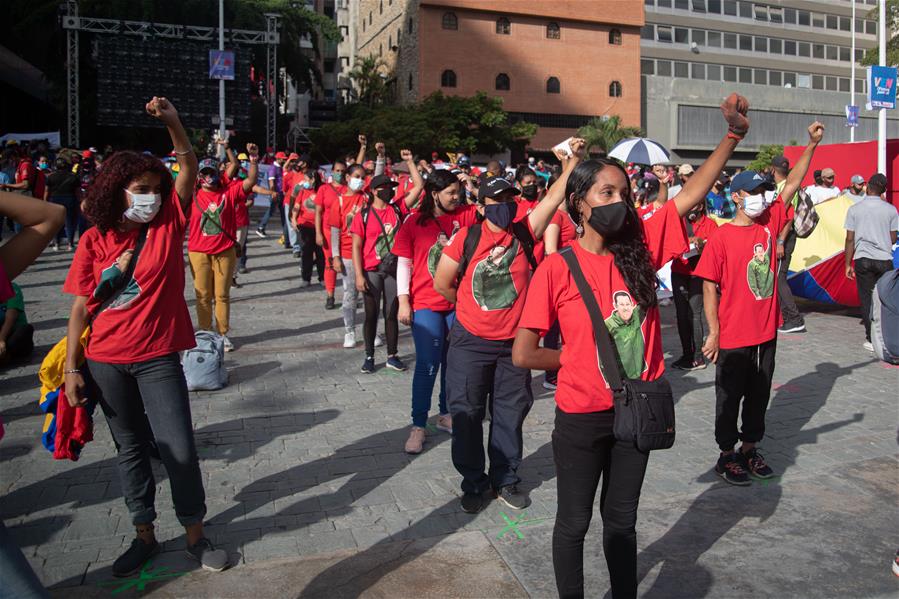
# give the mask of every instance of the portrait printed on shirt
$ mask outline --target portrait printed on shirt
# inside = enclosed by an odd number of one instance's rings
[[[383,231],[378,236],[375,245],[375,252],[379,259],[383,260],[392,248],[395,235],[397,230],[392,223],[382,223]]]
[[[309,212],[315,212],[315,194],[311,194],[311,195],[307,197],[303,204],[305,210]]]
[[[645,348],[645,343],[642,326],[645,316],[641,308],[626,290],[614,291],[612,296],[613,312],[604,322],[616,347],[619,360],[619,368],[626,378],[637,379],[649,368],[644,356]]]
[[[507,309],[513,305],[519,294],[517,290],[510,270],[518,251],[519,245],[518,239],[514,239],[509,247],[498,245],[492,248],[486,257],[476,264],[472,276],[472,295],[478,306],[484,311]]]
[[[202,214],[201,223],[201,231],[203,236],[213,236],[220,235],[223,231],[221,220],[223,210],[225,206],[225,202],[224,197],[220,197],[218,202],[212,201],[208,204]]]
[[[450,242],[460,228],[459,222],[454,219],[452,233],[448,237],[445,232],[441,230],[438,234],[437,239],[429,250],[428,257],[428,268],[431,278],[434,278],[436,270],[444,249]]]
[[[761,243],[758,243],[753,246],[753,254],[747,266],[747,279],[749,288],[756,300],[764,300],[772,297],[774,290],[774,272],[771,267],[770,254],[769,252],[771,240],[769,232],[767,243],[768,247]]]
[[[108,267],[101,272],[100,280],[94,292],[94,297],[102,302],[112,294],[119,286],[133,254],[133,250],[126,250]],[[131,280],[125,288],[106,309],[125,309],[135,299],[139,296],[142,289],[133,275]]]

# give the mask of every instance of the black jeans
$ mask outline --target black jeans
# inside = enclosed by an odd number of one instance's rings
[[[453,421],[452,458],[454,466],[463,477],[461,488],[464,493],[484,493],[490,485],[495,489],[520,483],[517,473],[523,454],[522,425],[533,403],[530,370],[514,366],[511,358],[512,340],[487,340],[469,333],[457,319],[450,331],[446,373],[447,403]],[[488,442],[489,473],[485,473],[483,426],[488,394],[492,394]]]
[[[366,356],[374,357],[374,345],[377,326],[377,321],[379,314],[384,314],[386,343],[388,356],[397,355],[398,335],[398,312],[397,283],[395,277],[379,271],[364,271],[364,277],[368,284],[368,290],[363,295],[365,314],[363,332]]]
[[[564,599],[584,597],[583,554],[584,539],[590,525],[598,482],[602,479],[600,510],[603,523],[603,549],[610,577],[612,597],[616,599],[637,597],[637,563],[636,524],[638,504],[649,455],[638,450],[633,443],[616,442],[613,433],[614,412],[610,410],[601,412],[569,414],[557,408],[552,441],[557,480],[557,513],[552,541],[553,563],[559,596]]]
[[[682,355],[689,357],[696,361],[702,361],[701,347],[704,339],[703,282],[701,278],[672,271],[672,283],[674,300],[676,311],[677,327],[682,347]]]
[[[785,326],[795,324],[804,324],[804,320],[797,307],[792,293],[787,280],[788,270],[792,254],[795,248],[797,238],[795,232],[791,228],[785,241],[784,246],[784,257],[779,263],[777,287],[778,299]]]
[[[560,349],[561,336],[560,335],[560,326],[557,320],[549,329],[545,335],[543,344],[544,348],[553,349]],[[558,370],[549,370],[545,372],[545,380],[550,383],[557,384]]]
[[[128,364],[111,364],[87,360],[90,374],[98,388],[100,403],[118,450],[117,466],[125,501],[135,525],[151,523],[157,518],[154,504],[156,485],[150,461],[150,447],[155,437],[162,461],[168,474],[176,514],[180,523],[185,526],[202,522],[206,512],[204,489],[194,440],[187,386],[178,354],[173,353],[143,362]]]
[[[765,430],[765,416],[769,400],[775,364],[776,338],[760,345],[731,349],[721,349],[718,356],[715,381],[716,401],[715,438],[721,451],[731,451],[739,440],[750,443],[756,443],[762,440]],[[742,427],[738,433],[737,422],[742,402]]]
[[[313,265],[315,265],[317,272],[319,281],[322,282],[324,278],[324,269],[325,269],[323,249],[316,244],[316,237],[314,227],[308,226],[301,226],[299,229],[302,249],[301,268],[301,279],[307,282],[311,281]]]
[[[870,330],[873,292],[876,284],[880,277],[885,273],[893,270],[892,262],[888,260],[875,260],[867,258],[859,258],[854,260],[854,269],[866,339],[868,341],[872,340]]]

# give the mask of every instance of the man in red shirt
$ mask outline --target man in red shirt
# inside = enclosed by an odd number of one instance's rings
[[[721,451],[715,471],[730,484],[747,485],[751,483],[750,474],[758,478],[771,478],[774,474],[756,447],[765,433],[765,417],[775,365],[776,338],[780,317],[777,289],[777,238],[793,217],[793,206],[785,206],[781,198],[792,198],[805,176],[815,149],[823,137],[824,127],[816,121],[808,129],[810,141],[788,178],[778,197],[773,199],[773,182],[753,171],[745,171],[731,179],[731,194],[738,211],[732,222],[722,225],[706,245],[694,274],[703,279],[704,306],[709,326],[709,334],[702,348],[703,355],[717,364],[715,437]],[[742,401],[742,427],[738,432],[737,421]],[[742,440],[740,451],[734,451],[737,440]]]

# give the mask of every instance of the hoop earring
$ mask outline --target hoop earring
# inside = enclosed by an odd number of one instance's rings
[[[579,223],[576,227],[576,233],[578,237],[582,237],[584,233],[584,227],[580,224]]]

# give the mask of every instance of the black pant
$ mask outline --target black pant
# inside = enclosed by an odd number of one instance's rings
[[[384,316],[386,343],[388,356],[397,355],[398,335],[398,310],[397,285],[395,277],[391,276],[379,271],[364,271],[364,277],[368,284],[368,290],[363,294],[365,314],[363,332],[366,356],[374,357],[374,345],[379,313]]]
[[[301,268],[301,279],[310,283],[312,275],[313,265],[315,265],[320,283],[324,278],[324,270],[325,266],[323,249],[316,244],[316,236],[314,227],[308,226],[301,226],[299,229],[302,249]]]
[[[785,326],[795,324],[804,324],[804,320],[797,307],[792,293],[787,280],[788,270],[792,254],[795,248],[797,238],[795,232],[791,228],[785,241],[784,246],[784,257],[779,263],[777,287],[778,299]]]
[[[691,357],[694,361],[702,359],[701,347],[704,337],[703,288],[703,282],[701,278],[672,271],[672,281],[674,301],[676,310],[677,327],[682,347],[682,356]]]
[[[34,348],[33,338],[34,328],[30,323],[15,329],[11,332],[6,341],[6,354],[0,359],[0,363],[25,359],[31,356]]]
[[[854,269],[866,339],[867,341],[871,340],[870,328],[871,324],[872,299],[875,286],[880,277],[885,273],[893,270],[892,262],[888,260],[875,260],[867,258],[859,258],[854,261]]]
[[[152,523],[156,518],[155,503],[156,485],[150,461],[151,449],[154,439],[169,478],[173,502],[178,520],[184,526],[201,523],[206,512],[204,488],[193,433],[188,391],[178,353],[174,353],[142,362],[129,364],[112,364],[87,360],[90,374],[96,384],[99,401],[118,450],[117,466],[125,501],[135,525]]]
[[[464,493],[484,493],[490,485],[495,489],[520,483],[517,473],[523,454],[522,424],[533,403],[530,370],[514,366],[511,358],[512,340],[487,340],[471,334],[457,320],[450,331],[446,373],[447,405],[453,420],[452,453],[453,464],[463,477],[461,488]],[[488,451],[490,460],[489,473],[485,473],[485,461],[483,437],[483,422],[487,405],[487,396],[492,393]]]
[[[756,443],[762,440],[765,430],[765,415],[769,399],[775,364],[776,338],[760,345],[730,349],[721,349],[718,356],[715,382],[716,402],[715,437],[721,451],[731,451],[739,440],[749,443]],[[742,401],[742,427],[738,433],[737,422]]]
[[[649,454],[639,451],[633,443],[616,442],[613,433],[614,412],[610,410],[601,412],[574,414],[565,413],[557,408],[552,441],[557,481],[557,513],[552,542],[553,562],[558,592],[561,598],[584,598],[583,555],[584,539],[590,525],[598,482],[602,479],[600,508],[603,524],[603,548],[610,576],[612,596],[616,599],[637,597],[637,563],[636,524],[638,504]]]

